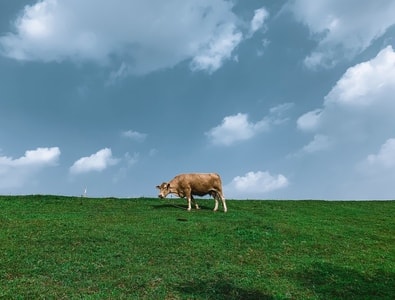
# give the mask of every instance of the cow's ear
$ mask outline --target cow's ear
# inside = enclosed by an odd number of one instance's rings
[[[160,186],[158,185],[155,187],[158,189],[160,189]]]
[[[170,183],[167,183],[167,189],[171,188],[170,187]]]

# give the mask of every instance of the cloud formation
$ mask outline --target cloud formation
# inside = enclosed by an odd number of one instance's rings
[[[312,153],[325,150],[329,148],[331,146],[331,142],[328,136],[318,134],[316,135],[315,135],[312,141],[305,146],[303,148],[303,152],[308,153]]]
[[[390,138],[383,144],[377,154],[371,154],[367,156],[366,163],[371,167],[376,168],[393,169],[395,172],[395,138]]]
[[[319,120],[320,120],[320,116],[322,112],[322,109],[317,109],[306,113],[300,117],[299,117],[297,121],[297,125],[298,129],[305,131],[308,131],[317,129]]]
[[[252,34],[259,30],[263,27],[266,20],[269,16],[269,14],[267,10],[263,7],[254,11],[254,16],[252,20],[251,19],[250,30],[250,34]]]
[[[346,1],[338,0],[324,0],[320,1],[300,0],[293,0],[288,7],[297,19],[308,27],[313,37],[318,40],[318,44],[315,50],[305,58],[305,65],[311,68],[322,67],[331,67],[335,65],[343,59],[350,59],[364,50],[371,45],[373,41],[383,35],[389,28],[395,24],[394,12],[395,10],[395,2],[391,0],[372,1],[368,0],[350,0]]]
[[[365,109],[378,105],[384,108],[388,108],[388,105],[393,106],[395,101],[392,94],[395,90],[395,53],[391,46],[388,46],[380,51],[376,57],[369,61],[361,63],[353,67],[349,68],[336,85],[325,98],[325,102],[326,106],[340,106],[352,109]]]
[[[242,176],[237,176],[225,187],[226,193],[232,197],[241,197],[245,198],[249,196],[261,196],[269,192],[287,187],[289,183],[288,179],[282,174],[276,175],[272,175],[268,172],[256,171],[258,172],[249,172]]]
[[[219,35],[214,35],[209,42],[193,59],[190,67],[194,70],[206,70],[211,73],[215,71],[221,67],[224,61],[230,59],[233,51],[242,40],[242,33],[237,30],[233,24],[229,24],[226,26],[220,26],[225,28],[221,30]]]
[[[86,173],[94,171],[102,171],[109,167],[118,164],[119,160],[113,157],[111,149],[105,148],[87,157],[83,157],[77,160],[70,168],[70,173],[77,174]]]
[[[121,135],[126,138],[136,141],[141,142],[145,140],[147,136],[147,134],[138,132],[136,131],[130,130],[126,130],[128,131],[123,131]]]
[[[375,140],[385,140],[392,136],[395,125],[395,120],[393,117],[393,111],[395,111],[395,99],[393,96],[395,93],[395,53],[390,45],[379,52],[377,56],[368,61],[361,63],[349,68],[326,96],[322,108],[308,112],[300,117],[297,122],[298,128],[304,131],[315,133],[315,138],[309,145],[305,146],[308,149],[317,144],[324,145],[330,140],[337,143],[371,143]],[[316,137],[320,137],[319,141]]]
[[[220,125],[213,128],[208,132],[206,134],[214,145],[220,145],[229,146],[237,142],[250,139],[258,133],[266,130],[270,127],[266,120],[262,120],[256,123],[252,123],[248,121],[248,114],[239,113],[238,114],[225,117]]]
[[[57,165],[58,160],[61,153],[59,147],[52,147],[50,148],[38,148],[34,150],[27,150],[22,157],[15,159],[5,156],[0,156],[0,189],[14,188],[22,186],[35,174],[44,168]]]
[[[106,65],[117,66],[118,71],[111,73],[110,82],[129,73],[145,73],[167,67],[171,67],[185,60],[191,60],[191,69],[212,72],[220,68],[225,61],[232,58],[232,53],[243,39],[243,34],[238,26],[242,23],[232,11],[232,2],[222,0],[185,0],[153,1],[139,0],[134,1],[122,0],[101,1],[89,0],[43,0],[32,5],[28,5],[14,23],[14,32],[0,37],[0,50],[3,55],[18,60],[31,60],[48,62],[69,60],[77,62],[92,62]],[[263,10],[256,12],[253,23],[254,31],[263,25],[264,19]]]
[[[248,140],[260,133],[270,130],[275,125],[279,125],[287,121],[289,119],[284,116],[285,112],[289,110],[293,105],[292,103],[284,103],[270,109],[270,114],[261,120],[255,123],[248,121],[248,114],[242,113],[225,117],[224,118],[221,124],[211,129],[205,133],[213,145],[229,146],[239,142]]]

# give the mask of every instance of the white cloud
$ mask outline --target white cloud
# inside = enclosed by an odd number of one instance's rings
[[[349,68],[336,85],[325,98],[325,102],[326,106],[335,105],[352,108],[352,109],[367,108],[377,105],[384,104],[394,104],[395,82],[395,54],[391,46],[387,46],[386,48],[379,52],[375,58],[369,61],[361,63],[353,67]]]
[[[38,148],[35,150],[30,150],[26,151],[24,156],[14,159],[12,157],[0,156],[0,189],[19,187],[22,186],[36,173],[43,168],[56,165],[60,155],[60,149],[56,146],[51,148]]]
[[[382,145],[378,153],[376,154],[371,154],[367,156],[366,162],[370,167],[389,168],[395,168],[395,138],[390,138]]]
[[[268,125],[266,121],[263,120],[254,124],[248,121],[248,115],[246,114],[239,113],[236,115],[228,116],[223,119],[222,124],[218,126],[213,128],[208,132],[206,134],[211,140],[213,144],[218,145],[223,145],[228,146],[240,141],[247,140],[251,138],[255,135],[260,132],[268,129]]]
[[[392,134],[395,127],[395,120],[392,115],[395,110],[395,68],[395,51],[389,46],[377,53],[377,56],[368,61],[356,65],[348,69],[331,90],[324,99],[323,108],[312,111],[305,114],[300,117],[297,122],[298,129],[315,133],[316,137],[320,137],[326,136],[326,138],[317,140],[306,146],[306,149],[315,149],[315,145],[325,145],[328,141],[332,142],[351,143],[370,143],[374,140],[381,140],[385,139]]]
[[[147,136],[147,134],[138,132],[136,131],[131,130],[127,130],[127,131],[122,132],[122,136],[129,139],[133,140],[138,141],[140,142],[145,140]]]
[[[77,160],[70,168],[70,172],[73,174],[85,173],[95,171],[102,171],[111,166],[116,164],[120,161],[113,157],[111,149],[105,148],[95,153],[88,157],[83,157]]]
[[[268,111],[270,112],[269,119],[270,119],[274,122],[273,123],[279,124],[288,121],[288,118],[283,116],[290,110],[290,109],[294,107],[294,103],[284,103],[273,107]]]
[[[235,115],[228,116],[224,118],[221,124],[209,130],[206,135],[214,145],[220,145],[229,146],[238,142],[248,140],[260,133],[268,130],[275,125],[279,125],[286,122],[288,119],[282,116],[294,105],[291,103],[286,103],[277,106],[270,109],[270,114],[259,121],[255,123],[248,121],[248,115],[243,113],[239,113]]]
[[[374,150],[378,149],[377,153],[367,154],[364,159],[356,163],[354,168],[356,171],[354,177],[358,178],[359,182],[362,182],[360,190],[367,190],[368,195],[363,196],[377,199],[380,198],[387,198],[393,199],[393,180],[395,177],[395,138],[388,138],[385,142],[374,149]]]
[[[293,0],[288,6],[298,20],[306,25],[314,36],[319,40],[316,48],[305,60],[306,66],[313,68],[321,66],[330,67],[336,64],[342,59],[349,59],[360,53],[372,44],[373,41],[384,34],[388,28],[395,24],[394,12],[395,10],[395,2],[391,0],[372,1],[368,0],[350,0],[346,1],[338,0],[323,0],[319,1],[301,0]]]
[[[69,60],[79,62],[93,62],[117,68],[110,76],[109,83],[130,73],[145,73],[167,67],[171,67],[185,60],[192,60],[191,67],[195,70],[215,71],[227,60],[232,59],[234,50],[243,39],[243,35],[239,27],[242,23],[232,11],[233,2],[222,0],[180,0],[154,1],[138,0],[134,1],[122,0],[101,1],[91,0],[43,0],[27,6],[14,23],[14,31],[0,37],[0,50],[3,55],[18,60],[32,60],[49,62]],[[262,21],[262,12],[258,12],[253,23],[256,29]]]
[[[272,176],[269,172],[256,171],[258,172],[249,172],[242,176],[237,176],[225,187],[226,193],[229,196],[237,197],[260,196],[272,191],[284,188],[289,185],[289,181],[285,176],[281,174]]]
[[[192,70],[206,70],[210,72],[214,72],[221,67],[224,61],[230,59],[233,51],[242,40],[242,35],[236,28],[233,24],[229,24],[223,28],[218,36],[213,36],[207,45],[206,44],[199,54],[195,56],[191,64]]]
[[[318,128],[320,118],[322,111],[321,109],[317,109],[306,113],[297,119],[297,127],[300,129],[304,131],[308,131],[315,130]]]
[[[312,134],[312,140],[293,155],[288,156],[303,160],[305,177],[311,171],[311,181],[318,181],[323,179],[316,173],[316,168],[325,169],[325,179],[329,186],[321,186],[322,192],[332,193],[336,197],[369,199],[387,198],[392,192],[390,186],[395,174],[394,161],[394,141],[388,137],[394,137],[395,119],[392,114],[395,110],[395,59],[395,53],[391,47],[386,47],[371,59],[349,68],[339,79],[323,100],[322,108],[303,115],[297,122],[298,128]],[[330,186],[336,181],[336,191]],[[375,154],[376,149],[381,149]]]
[[[369,147],[369,152],[372,154],[367,154],[364,158],[353,164],[353,170],[354,172],[351,177],[351,187],[349,183],[349,188],[354,191],[358,191],[361,196],[359,198],[368,199],[394,199],[394,194],[393,183],[395,176],[395,138],[387,138],[384,143],[378,145],[374,144],[374,147]]]
[[[331,146],[331,142],[329,137],[324,135],[318,134],[316,135],[315,135],[313,139],[310,143],[303,147],[303,152],[310,153],[326,150]]]
[[[269,15],[268,11],[264,8],[262,6],[262,8],[255,10],[253,19],[252,20],[250,26],[250,33],[252,34],[261,29],[262,28],[263,28],[264,23],[269,16]]]

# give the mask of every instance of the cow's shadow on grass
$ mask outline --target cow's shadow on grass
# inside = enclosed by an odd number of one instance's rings
[[[179,285],[176,289],[185,297],[190,298],[196,298],[226,300],[238,299],[249,300],[253,300],[257,299],[264,300],[271,300],[275,298],[262,292],[257,290],[249,290],[239,287],[231,281],[222,280],[218,278],[212,281],[196,279],[192,281],[183,283]]]
[[[327,263],[316,263],[306,270],[291,275],[306,288],[311,290],[322,299],[395,299],[395,272],[391,273],[379,270],[365,274],[348,268],[337,266]]]

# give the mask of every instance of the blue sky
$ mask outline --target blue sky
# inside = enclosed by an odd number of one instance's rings
[[[87,187],[87,195],[94,197],[122,197],[157,196],[155,186],[179,173],[194,172],[217,172],[222,176],[225,197],[241,199],[395,199],[395,2],[391,0],[260,0],[170,0],[166,1],[128,0],[1,0],[0,5],[0,194],[48,194],[81,195]]]

